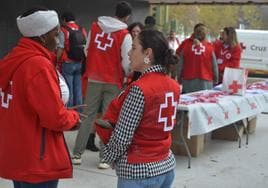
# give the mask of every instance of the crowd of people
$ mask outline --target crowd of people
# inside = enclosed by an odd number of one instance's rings
[[[43,8],[34,8],[27,11],[17,18],[17,25],[22,36],[17,45],[0,62],[0,122],[0,132],[5,133],[0,136],[0,177],[12,180],[15,188],[41,188],[45,187],[56,188],[60,178],[72,178],[72,164],[78,165],[82,164],[82,155],[86,149],[99,153],[98,168],[105,169],[114,166],[118,179],[118,187],[171,187],[175,175],[174,170],[176,163],[174,156],[171,150],[171,132],[176,123],[176,112],[181,92],[186,93],[210,88],[221,82],[225,67],[239,67],[241,50],[233,27],[227,27],[222,30],[220,38],[213,43],[208,42],[206,38],[208,30],[207,26],[201,23],[195,25],[192,36],[181,42],[177,39],[175,31],[170,31],[168,38],[161,32],[157,30],[155,19],[151,16],[146,17],[144,24],[137,22],[127,25],[128,20],[132,13],[132,7],[128,2],[122,1],[117,3],[114,16],[101,16],[91,24],[89,33],[77,23],[74,14],[70,12],[64,12],[61,16],[61,25],[56,11]],[[78,130],[73,151],[70,156],[65,142],[63,132],[69,130]],[[99,149],[95,142],[96,132],[100,137]]]

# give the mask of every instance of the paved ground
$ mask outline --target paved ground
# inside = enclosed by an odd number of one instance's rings
[[[260,115],[258,119],[256,132],[250,136],[249,145],[245,145],[245,136],[243,137],[242,144],[242,148],[239,149],[237,142],[215,140],[207,140],[204,152],[197,158],[192,159],[192,169],[187,169],[187,158],[182,156],[177,156],[176,177],[173,186],[175,188],[268,188],[268,151],[267,147],[268,139],[268,115]],[[116,187],[116,183],[117,179],[113,170],[98,170],[96,166],[99,154],[87,151],[83,156],[83,165],[74,167],[74,178],[69,180],[61,180],[58,188],[109,188]],[[66,137],[70,148],[73,148],[73,145],[76,133],[67,133]],[[12,187],[11,181],[0,179],[0,188],[7,188]]]

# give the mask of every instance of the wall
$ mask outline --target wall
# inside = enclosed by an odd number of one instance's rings
[[[91,0],[56,0],[58,1],[52,0],[6,0],[3,2],[1,2],[0,11],[0,34],[1,38],[0,43],[0,58],[4,56],[16,43],[20,36],[16,24],[16,17],[23,13],[26,10],[37,5],[44,6],[48,8],[57,10],[60,15],[64,10],[72,11],[76,16],[77,22],[81,24],[88,29],[92,21],[93,21],[99,16],[114,16],[114,10],[115,4],[120,0],[99,0],[95,1]],[[149,9],[149,3],[145,1],[137,0],[126,0],[131,3],[133,7],[133,14],[128,22],[130,23],[134,21],[139,21],[143,22],[148,13]]]

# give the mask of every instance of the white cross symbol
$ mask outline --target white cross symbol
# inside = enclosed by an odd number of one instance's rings
[[[112,47],[113,43],[113,38],[111,38],[111,33],[105,34],[105,32],[100,33],[102,34],[97,34],[95,38],[95,43],[97,43],[97,48],[101,50],[106,51],[107,47]],[[105,35],[107,36],[104,36]]]
[[[1,102],[1,106],[4,108],[9,108],[9,101],[12,100],[13,96],[11,94],[7,94],[6,101],[4,101],[5,97],[5,94],[2,90],[2,88],[0,88],[0,97],[2,98]],[[10,82],[10,85],[12,85],[12,82]]]
[[[204,53],[205,51],[205,46],[201,45],[203,44],[201,42],[200,45],[194,45],[193,43],[192,47],[192,51],[195,52],[195,55],[201,55],[203,51]],[[198,47],[200,48],[197,48]]]
[[[159,123],[163,122],[164,124],[164,131],[169,131],[173,129],[175,123],[177,107],[177,103],[178,102],[174,101],[174,93],[172,92],[170,92],[165,94],[165,103],[160,105],[159,117],[158,121]],[[171,110],[173,106],[173,111],[170,111],[170,108]],[[171,101],[168,100],[170,97]],[[163,118],[162,116],[163,114]]]

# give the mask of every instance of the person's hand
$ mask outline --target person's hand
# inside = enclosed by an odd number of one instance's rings
[[[194,45],[200,45],[200,41],[198,39],[194,39],[193,41]]]
[[[80,117],[81,122],[85,120],[88,116],[88,115],[78,112],[78,113]]]
[[[79,129],[81,125],[82,122],[79,118],[79,121],[75,124],[76,125],[69,130],[72,131],[79,130]]]

